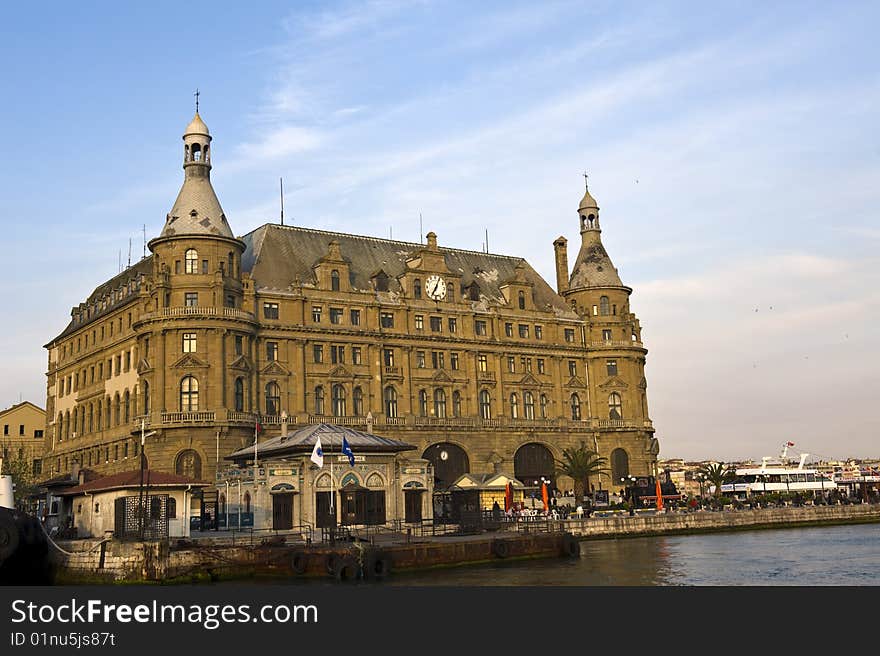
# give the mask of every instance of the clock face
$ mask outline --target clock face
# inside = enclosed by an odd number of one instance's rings
[[[441,300],[445,298],[446,294],[446,283],[443,278],[437,275],[431,275],[426,281],[426,292],[429,298],[436,300]]]

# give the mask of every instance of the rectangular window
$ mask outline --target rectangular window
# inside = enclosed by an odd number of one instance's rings
[[[185,307],[194,307],[198,306],[198,292],[185,292]]]
[[[197,349],[197,337],[196,333],[183,333],[182,338],[182,353],[195,353]]]
[[[360,310],[352,309],[350,312],[350,321],[351,325],[355,326],[360,325]]]
[[[568,360],[568,371],[570,376],[576,376],[577,374],[577,365],[576,361],[572,360]]]
[[[143,357],[148,359],[149,355],[149,350],[150,342],[149,337],[145,337],[144,340],[144,352]]]
[[[385,312],[380,313],[380,324],[382,328],[394,328],[394,317],[393,313]]]
[[[120,375],[122,370],[122,359],[121,355],[117,355],[115,358],[115,375]]]
[[[544,374],[545,372],[545,362],[543,358],[538,358],[537,361],[537,370],[539,374]]]
[[[362,347],[352,347],[352,364],[357,365],[362,364]]]
[[[90,366],[90,384],[93,384],[95,380],[95,370],[94,366]]]
[[[508,338],[513,336],[513,324],[511,323],[505,323],[505,334]]]
[[[519,324],[518,327],[519,338],[529,338],[529,326],[526,324]]]
[[[278,342],[270,341],[266,343],[266,353],[268,361],[277,361],[278,357]]]
[[[478,370],[481,372],[488,372],[488,358],[486,354],[482,353],[478,355]]]
[[[202,260],[202,274],[207,274],[208,272],[208,260]]]
[[[234,335],[234,349],[235,355],[243,355],[243,336],[239,335]]]
[[[593,305],[592,308],[592,312],[593,316],[598,316],[598,307],[597,305]]]
[[[425,368],[426,362],[425,351],[416,351],[416,368]]]
[[[513,373],[515,373],[516,369],[515,364],[515,357],[511,356],[507,356],[507,368],[508,372]]]
[[[341,324],[344,311],[342,308],[330,308],[329,315],[331,324]]]
[[[263,304],[264,314],[264,318],[269,319],[279,319],[279,307],[278,303],[270,302],[266,302]]]
[[[606,367],[607,375],[611,376],[613,375],[617,375],[618,369],[616,360],[606,360]]]
[[[602,339],[605,341],[611,341],[612,339],[612,333],[611,329],[603,329],[602,332]]]
[[[541,325],[535,325],[534,328],[534,335],[537,340],[543,339],[543,329]]]
[[[532,358],[522,357],[521,356],[520,361],[521,369],[522,371],[531,373],[532,369]]]
[[[125,355],[125,364],[124,369],[126,372],[130,370],[131,362],[131,352],[126,350]]]
[[[452,317],[448,318],[448,328],[450,333],[456,333],[457,331],[457,319]]]
[[[313,306],[312,311],[312,318],[313,322],[317,323],[321,323],[322,307],[320,306]]]
[[[316,363],[323,363],[323,346],[317,344],[313,346],[313,361]]]
[[[175,264],[175,274],[180,274],[181,272],[181,261],[176,259]]]
[[[331,345],[330,349],[331,363],[336,364],[344,364],[345,360],[345,347],[340,345]]]
[[[564,337],[566,342],[574,342],[574,336],[575,332],[574,329],[566,328],[568,329],[564,329]]]
[[[5,425],[4,426],[4,435],[8,436],[9,434],[9,425],[7,424]]]
[[[22,423],[22,425],[20,425],[19,434],[20,436],[24,436],[25,434],[25,427]]]
[[[34,432],[34,438],[42,438],[44,434],[43,430],[41,429],[35,429]]]
[[[234,308],[236,307],[236,303],[235,298],[233,295],[226,295],[225,306],[229,308]]]
[[[385,366],[394,366],[394,349],[383,349],[383,361]]]
[[[423,330],[424,326],[423,319],[423,315],[415,315],[414,320],[415,329],[420,331]]]
[[[452,352],[450,355],[450,366],[452,370],[459,370],[459,354],[456,352]]]
[[[485,336],[487,333],[486,324],[486,320],[475,320],[474,325],[474,330],[476,335],[481,336]]]
[[[445,364],[445,353],[437,351],[432,351],[432,367],[435,369],[444,368]]]
[[[442,317],[436,316],[430,316],[430,327],[432,332],[442,332]]]

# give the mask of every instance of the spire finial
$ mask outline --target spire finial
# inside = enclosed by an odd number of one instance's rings
[[[197,88],[194,94],[195,98],[195,102],[196,112],[197,114],[199,110],[199,99],[200,93],[198,89],[199,88]]]
[[[583,174],[585,181],[585,190],[588,191],[588,175],[586,171],[585,170]]]

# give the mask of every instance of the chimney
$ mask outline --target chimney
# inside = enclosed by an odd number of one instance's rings
[[[569,275],[567,253],[567,241],[564,236],[561,236],[553,242],[555,254],[555,258],[557,285],[557,292],[561,294],[568,290],[569,282]]]

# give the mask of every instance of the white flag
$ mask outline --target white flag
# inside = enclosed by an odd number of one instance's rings
[[[311,461],[315,463],[319,468],[323,468],[324,455],[321,443],[320,436],[317,439],[310,457]]]

